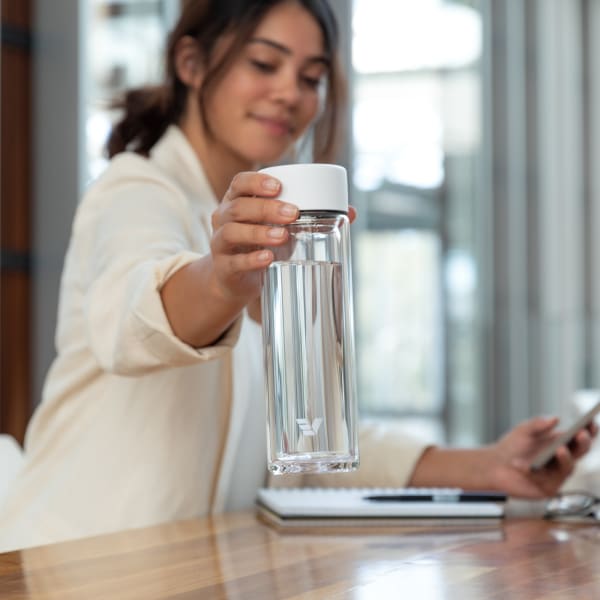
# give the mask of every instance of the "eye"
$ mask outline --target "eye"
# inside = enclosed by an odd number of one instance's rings
[[[264,73],[273,73],[277,67],[275,65],[267,62],[260,61],[255,59],[251,59],[250,62],[255,68]]]
[[[321,82],[321,78],[317,78],[306,76],[302,76],[301,79],[304,84],[311,89],[317,89],[319,86]]]

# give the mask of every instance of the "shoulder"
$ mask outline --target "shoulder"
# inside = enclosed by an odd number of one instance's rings
[[[181,191],[175,180],[166,173],[151,159],[132,152],[123,152],[112,158],[106,170],[90,187],[91,192],[120,185],[163,186],[177,192]]]
[[[189,200],[185,191],[173,177],[158,166],[153,160],[132,152],[123,152],[112,158],[108,166],[98,179],[92,183],[84,195],[81,205],[91,208],[116,203],[149,204],[153,201],[172,204],[181,207],[187,207]]]
[[[191,208],[188,196],[178,183],[149,159],[131,152],[125,152],[114,157],[104,172],[89,186],[77,208],[74,223],[75,230],[81,230],[97,224],[99,220],[110,222],[111,219],[128,219],[136,221],[154,215],[159,216],[167,214],[176,215],[185,221],[189,218]]]

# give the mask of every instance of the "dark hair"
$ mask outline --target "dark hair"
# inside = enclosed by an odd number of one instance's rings
[[[199,98],[201,116],[209,134],[210,127],[205,114],[206,99],[268,11],[277,5],[291,0],[187,0],[179,20],[169,37],[166,55],[166,74],[164,83],[158,86],[133,89],[112,105],[116,108],[124,109],[124,115],[115,125],[109,137],[106,148],[110,157],[127,149],[146,156],[169,125],[176,122],[183,112],[188,88],[179,80],[175,71],[175,51],[177,43],[183,36],[190,36],[196,39],[205,57],[209,58],[218,40],[228,33],[234,33],[232,45],[224,57],[210,68],[205,75]],[[315,160],[325,162],[333,160],[337,145],[342,108],[345,99],[343,79],[337,55],[338,33],[335,17],[326,0],[293,0],[306,9],[316,20],[322,30],[326,53],[330,59],[327,91],[323,110],[314,128],[313,153]]]

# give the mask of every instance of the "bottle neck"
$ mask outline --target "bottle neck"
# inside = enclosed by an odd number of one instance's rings
[[[348,213],[344,211],[330,210],[300,210],[299,213],[302,216],[323,216],[325,217],[330,216],[343,215],[347,215]]]
[[[299,210],[299,216],[296,222],[300,222],[317,220],[330,219],[335,219],[338,217],[343,216],[347,217],[347,213],[342,211],[324,210]]]

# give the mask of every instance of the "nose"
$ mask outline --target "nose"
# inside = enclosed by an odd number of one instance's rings
[[[273,92],[274,98],[279,102],[291,107],[295,106],[299,103],[302,93],[299,76],[293,69],[287,69],[280,72],[276,80]]]

